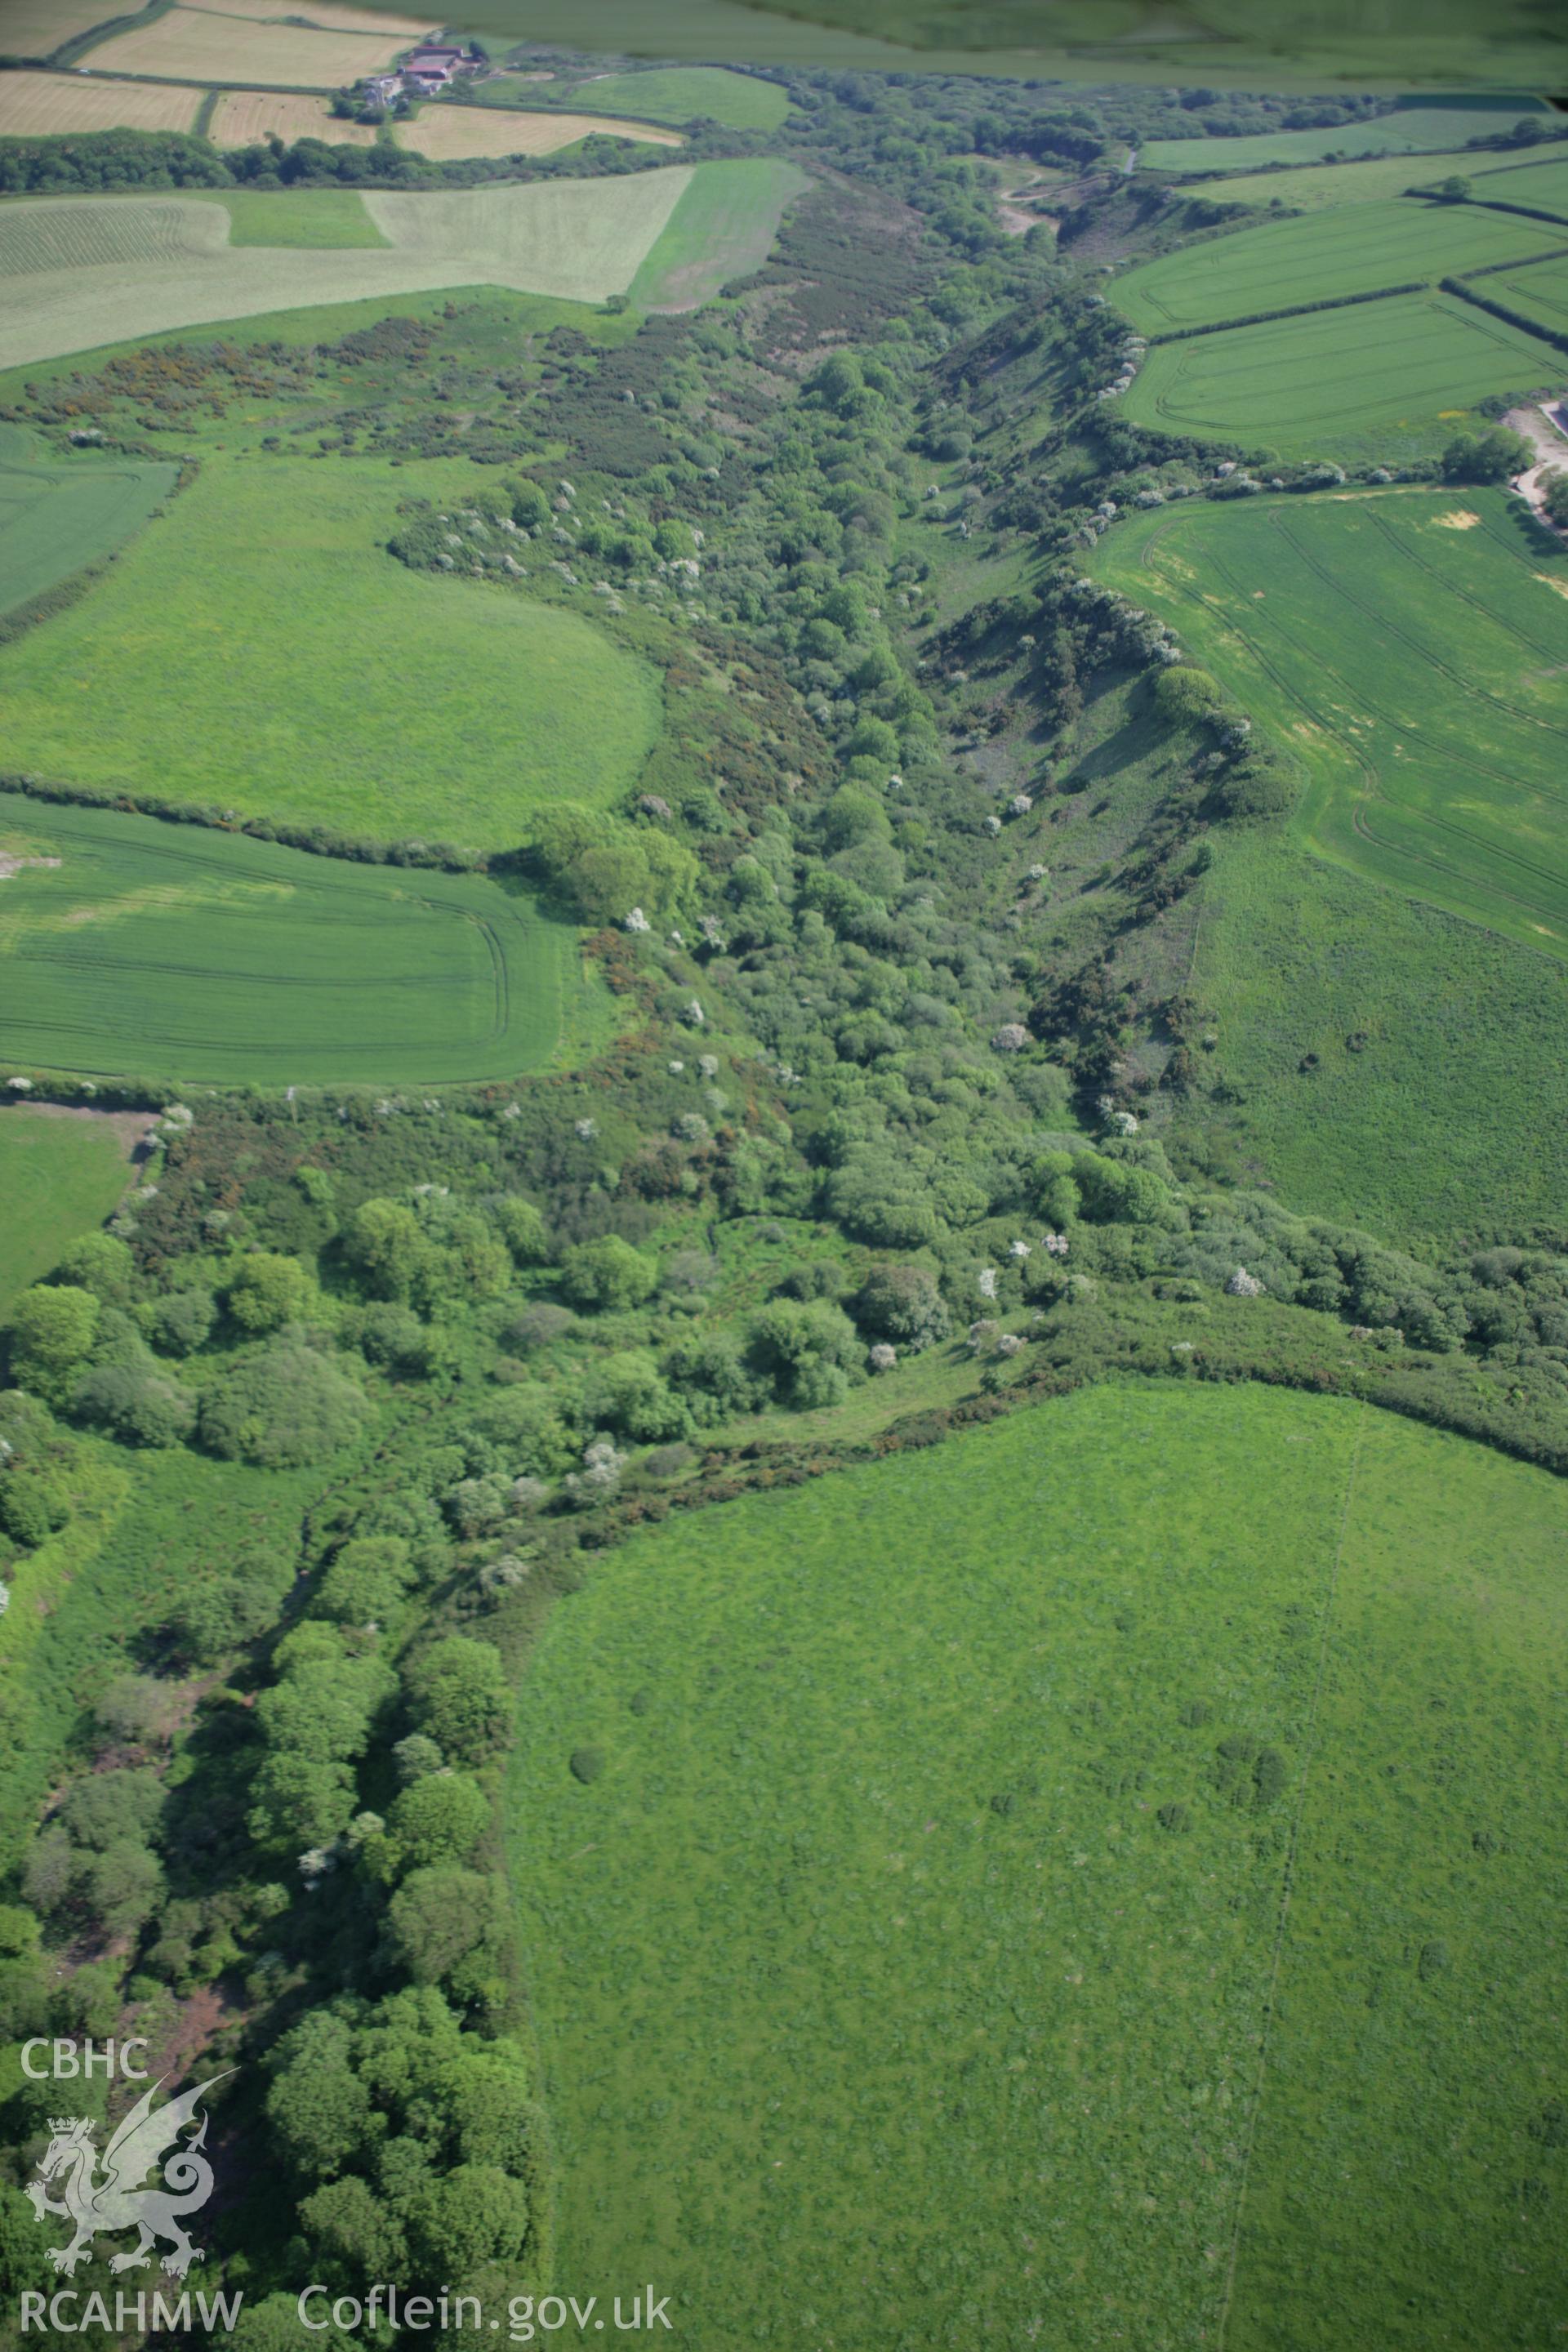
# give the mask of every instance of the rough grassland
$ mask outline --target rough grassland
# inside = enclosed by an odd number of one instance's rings
[[[1117,532],[1099,568],[1175,625],[1188,645],[1305,764],[1311,780],[1296,819],[1298,834],[1317,853],[1547,952],[1568,957],[1568,719],[1560,683],[1568,665],[1568,556],[1501,493],[1420,490],[1347,499],[1258,499],[1133,520]]]
[[[767,257],[787,204],[812,183],[795,165],[774,159],[762,158],[708,163],[700,167],[629,289],[634,305],[645,310],[687,310],[712,299],[727,282],[752,273]]]
[[[0,75],[0,137],[37,137],[123,128],[151,131],[190,131],[203,100],[201,91],[152,84],[81,81],[58,75],[17,72]]]
[[[431,105],[423,108],[416,118],[395,125],[395,144],[438,162],[475,156],[491,157],[549,153],[592,135],[620,138],[678,148],[685,142],[679,133],[629,121],[599,118],[586,113],[506,113],[496,108]]]
[[[372,146],[377,135],[374,126],[331,117],[329,100],[304,93],[290,94],[240,90],[223,93],[218,98],[207,135],[219,148],[237,148],[262,142],[274,134],[289,144],[301,138],[316,138],[335,145]]]
[[[125,1123],[100,1115],[17,1105],[0,1111],[0,1313],[4,1313],[19,1291],[54,1266],[71,1240],[104,1222],[115,1210],[130,1181]]]
[[[907,2347],[1037,2341],[1058,2351],[1215,2342],[1239,2212],[1236,2318],[1249,2343],[1501,2347],[1534,2345],[1551,2310],[1551,2247],[1509,2205],[1543,2097],[1535,2055],[1551,2017],[1562,1811],[1549,1699],[1568,1630],[1552,1565],[1568,1531],[1568,1491],[1542,1475],[1355,1408],[1250,1389],[1090,1391],[933,1449],[675,1524],[605,1557],[551,1619],[523,1691],[511,1796],[514,1864],[562,2180],[562,2275],[656,2281],[698,2352],[751,2341]],[[1407,2171],[1489,2225],[1430,2239]],[[1277,2115],[1315,2136],[1335,2163],[1296,2169]],[[1470,2108],[1464,2130],[1431,2129],[1419,2093],[1429,2053],[1440,2118]],[[1265,2339],[1256,2315],[1267,2296],[1286,2333]],[[1354,1938],[1331,1927],[1340,1899],[1353,1905]],[[1282,1904],[1298,1822],[1296,1893]]]
[[[489,849],[514,844],[539,803],[560,796],[603,805],[632,783],[661,723],[658,675],[582,617],[479,583],[412,572],[384,552],[400,494],[461,495],[468,468],[395,470],[377,460],[340,466],[212,456],[164,521],[145,532],[83,603],[0,651],[8,765],[62,780],[149,792],[385,837],[443,838]]]
[[[1562,373],[1562,356],[1536,338],[1447,295],[1430,292],[1192,337],[1151,350],[1121,405],[1130,420],[1163,430],[1265,442],[1285,454],[1351,455],[1361,437],[1419,436],[1426,440],[1488,394],[1522,393],[1554,381]]]
[[[699,117],[710,118],[731,129],[776,131],[788,116],[789,101],[784,89],[774,83],[717,68],[694,67],[604,75],[572,89],[572,105],[586,110],[626,114],[679,125]]]
[[[173,490],[179,470],[172,464],[85,457],[74,462],[46,460],[32,437],[14,427],[0,425],[0,613],[10,613],[111,551],[144,523],[159,501]]]
[[[27,299],[0,316],[0,370],[195,325],[461,286],[491,285],[592,303],[626,290],[694,174],[692,165],[675,165],[639,174],[421,194],[374,194],[363,200],[389,249],[348,251],[232,247],[225,244],[221,209],[195,196],[26,201],[5,206],[0,220],[0,277],[28,270]],[[699,173],[735,169],[717,163],[694,167]]]
[[[1112,299],[1141,332],[1156,335],[1436,278],[1515,259],[1531,260],[1563,243],[1563,232],[1552,226],[1473,206],[1436,206],[1417,199],[1395,199],[1241,229],[1163,256],[1116,281]]]
[[[1414,185],[1429,183],[1453,173],[1473,174],[1478,158],[1463,152],[1439,152],[1415,157],[1398,155],[1331,164],[1310,165],[1226,178],[1223,192],[1224,202],[1267,206],[1277,201],[1287,210],[1310,212],[1401,196]]]
[[[100,810],[44,803],[0,794],[0,849],[56,864],[25,865],[4,884],[0,913],[0,1057],[33,1068],[183,1084],[439,1084],[500,1078],[545,1061],[556,1040],[568,933],[485,878],[353,864],[205,829]]]
[[[209,13],[178,4],[149,24],[137,26],[91,48],[86,59],[92,69],[232,86],[256,82],[329,91],[390,65],[400,48],[408,46],[405,35],[320,31],[298,25]]]
[[[1539,101],[1523,100],[1498,110],[1479,107],[1409,108],[1360,123],[1246,136],[1152,141],[1138,152],[1141,168],[1182,173],[1255,172],[1273,163],[1297,165],[1319,162],[1331,154],[1351,158],[1399,152],[1418,153],[1463,147],[1468,139],[1509,131],[1523,115],[1542,111]],[[1483,164],[1489,160],[1489,151],[1479,151],[1477,160]]]

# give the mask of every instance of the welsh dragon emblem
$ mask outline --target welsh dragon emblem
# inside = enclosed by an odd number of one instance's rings
[[[68,2275],[92,2258],[95,2234],[138,2230],[138,2245],[110,2259],[110,2271],[118,2273],[150,2263],[155,2241],[167,2241],[172,2248],[160,2264],[164,2273],[183,2278],[192,2263],[205,2260],[205,2251],[192,2244],[182,2220],[202,2208],[213,2189],[213,2169],[203,2153],[208,2120],[203,2111],[195,2133],[182,2144],[180,2135],[197,2117],[200,2103],[222,2074],[155,2108],[152,2105],[162,2083],[153,2084],[120,2123],[102,2155],[101,2178],[93,2120],[81,2117],[50,2118],[50,2141],[26,2191],[40,2222],[49,2214],[65,2216],[75,2225],[70,2243],[49,2251],[54,2269]],[[140,2185],[168,2152],[161,2188]],[[52,2183],[61,2185],[58,2198],[47,2193]]]

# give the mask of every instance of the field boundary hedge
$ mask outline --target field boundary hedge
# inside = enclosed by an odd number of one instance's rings
[[[92,807],[255,838],[311,854],[352,863],[395,866],[457,873],[489,874],[490,862],[482,853],[467,851],[453,844],[381,840],[374,836],[344,835],[324,825],[306,827],[260,816],[242,817],[206,804],[182,802],[163,796],[39,778],[29,774],[0,772],[0,793],[12,793],[47,803]],[[51,589],[35,604],[60,593]],[[90,575],[76,575],[84,588]],[[63,603],[74,604],[78,595],[70,595]],[[5,641],[0,622],[0,644]]]
[[[1476,291],[1466,281],[1457,278],[1445,278],[1440,281],[1441,289],[1520,331],[1526,332],[1562,352],[1568,352],[1568,333],[1551,329],[1526,315]],[[1517,269],[1519,264],[1508,265]]]
[[[1423,279],[1384,287],[1348,296],[1324,298],[1312,301],[1153,334],[1146,339],[1151,348],[1317,312],[1352,307],[1426,290],[1434,281]],[[1521,267],[1517,261],[1503,266],[1510,268]]]

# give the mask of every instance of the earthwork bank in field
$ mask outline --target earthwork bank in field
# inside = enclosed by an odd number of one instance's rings
[[[1228,2301],[1233,2344],[1326,2346],[1323,2247],[1384,2342],[1529,2343],[1552,2307],[1549,2241],[1513,2188],[1550,2091],[1535,2061],[1553,2005],[1550,1857],[1568,1823],[1551,1764],[1550,1701],[1568,1629],[1553,1562],[1568,1532],[1568,1497],[1549,1476],[1360,1408],[1258,1390],[1103,1387],[935,1447],[694,1517],[604,1555],[551,1619],[522,1692],[511,1808],[513,1861],[562,2183],[562,2267],[578,2275],[655,2275],[689,2314],[698,2352],[810,2333],[871,2351],[966,2339],[966,2315],[984,2307],[1002,2336],[1077,2352],[1105,2344],[1108,2308],[1129,2342],[1212,2343]]]
[[[132,460],[87,453],[72,460],[51,460],[32,436],[16,427],[0,425],[0,614],[12,613],[108,554],[143,524],[160,501],[173,493],[179,468],[172,463]]]
[[[350,467],[261,457],[235,460],[214,455],[162,522],[147,530],[85,601],[0,651],[9,764],[48,777],[166,796],[384,837],[446,839],[485,849],[514,845],[540,804],[559,797],[607,805],[631,785],[662,723],[658,675],[585,618],[480,583],[410,571],[384,552],[399,498],[416,487],[409,473],[368,458]],[[468,467],[422,468],[418,488],[460,495]]]
[[[212,829],[0,793],[0,848],[13,871],[0,886],[0,1055],[11,1063],[97,1077],[129,1076],[163,1083],[298,1085],[462,1083],[508,1076],[547,1059],[557,1034],[573,935],[538,917],[530,902],[477,877],[369,866],[318,856]]]
[[[1104,572],[1177,626],[1186,643],[1308,767],[1312,782],[1296,820],[1300,835],[1321,853],[1555,955],[1568,955],[1568,837],[1563,825],[1568,727],[1560,685],[1568,659],[1568,556],[1499,491],[1423,489],[1344,498],[1252,499],[1219,507],[1205,503],[1128,523],[1110,541]]]

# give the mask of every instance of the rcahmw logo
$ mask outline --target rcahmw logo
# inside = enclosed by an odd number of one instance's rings
[[[50,2116],[48,2143],[24,2190],[40,2224],[68,2223],[64,2242],[47,2249],[54,2270],[68,2277],[96,2259],[96,2238],[136,2231],[135,2244],[106,2257],[111,2274],[147,2267],[156,2259],[166,2276],[180,2281],[205,2252],[193,2242],[184,2223],[205,2205],[214,2187],[213,2169],[205,2153],[208,2120],[204,2102],[223,2074],[159,2104],[163,2077],[142,2094],[99,2151],[95,2119],[78,2115]],[[145,2046],[135,2042],[103,2047],[37,2040],[24,2045],[22,2066],[35,2079],[84,2077],[100,2072],[145,2081],[146,2068],[132,2061]],[[142,2298],[117,2294],[113,2319],[102,2296],[79,2294],[24,2292],[20,2299],[23,2327],[51,2326],[69,2333],[93,2326],[119,2329],[132,2323],[133,2301],[140,2319]],[[227,2328],[237,2315],[241,2297],[199,2296],[202,2325]],[[182,2295],[172,2312],[158,2294],[151,2326],[165,2327],[189,2326],[189,2296]],[[47,2051],[54,2062],[47,2067],[33,2062]]]

